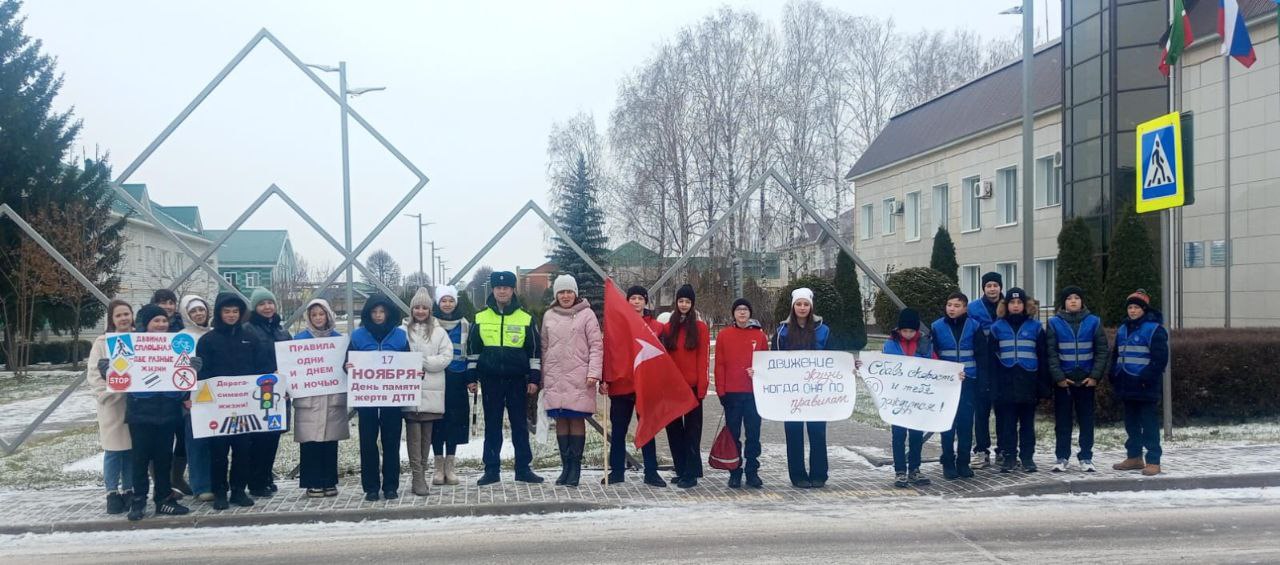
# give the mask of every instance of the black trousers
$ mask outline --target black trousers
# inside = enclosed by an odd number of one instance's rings
[[[793,483],[806,480],[814,482],[825,482],[828,478],[828,464],[826,434],[827,430],[827,422],[799,422],[789,421],[784,423],[789,477]],[[807,430],[809,445],[809,465],[806,471],[805,456],[805,436]]]
[[[701,443],[703,423],[703,405],[701,399],[695,408],[683,416],[674,420],[667,426],[666,431],[672,454],[674,469],[678,477],[687,478],[701,478],[703,474],[703,464],[701,458]]]
[[[724,410],[726,424],[737,443],[739,455],[743,460],[743,466],[739,469],[753,474],[759,471],[759,457],[762,451],[760,440],[762,420],[758,413],[753,393],[727,393],[720,398]],[[745,429],[745,446],[742,437]]]
[[[173,448],[172,452],[173,457],[185,459],[187,456],[185,435],[185,429],[183,425],[178,425],[177,432],[174,437]],[[189,418],[189,412],[185,412],[184,416]]]
[[[1146,450],[1145,460],[1147,464],[1159,465],[1161,461],[1162,451],[1160,434],[1161,424],[1158,406],[1158,402],[1124,400],[1123,404],[1124,408],[1124,421],[1127,434],[1125,445],[1128,458],[1143,457],[1143,450]],[[135,467],[135,477],[137,472]]]
[[[373,408],[357,408],[362,489],[366,493],[389,492],[398,491],[400,470],[399,448],[402,435],[402,411],[400,407],[375,407]],[[379,449],[379,440],[381,440],[381,453]]]
[[[154,468],[155,490],[153,499],[158,503],[172,496],[171,477],[171,470],[173,451],[173,439],[175,430],[179,429],[179,422],[158,424],[142,423],[128,423],[132,444],[131,452],[133,468],[132,482],[135,497],[146,498],[149,488],[149,469]]]
[[[1073,424],[1079,424],[1079,460],[1091,460],[1093,455],[1096,387],[1072,386],[1066,388],[1054,386],[1055,425],[1055,455],[1058,460],[1070,459]]]
[[[211,482],[212,490],[215,495],[226,496],[230,492],[244,491],[248,483],[251,465],[250,440],[247,435],[218,436],[210,439]],[[230,479],[228,482],[228,466],[230,471]]]
[[[299,444],[300,457],[299,474],[299,487],[306,489],[323,489],[336,487],[338,483],[338,441],[326,441],[324,442],[306,442]]]
[[[894,425],[891,429],[894,468],[896,475],[918,470],[921,464],[921,454],[924,441],[924,432]]]
[[[518,471],[531,469],[532,457],[527,420],[528,382],[524,377],[515,378],[499,377],[482,375],[479,382],[482,388],[485,425],[483,452],[483,461],[486,472],[499,472],[501,464],[501,450],[503,443],[503,416],[505,411],[510,424],[512,441],[515,453],[515,469]]]
[[[274,482],[273,477],[273,470],[282,432],[262,432],[258,433],[248,434],[250,446],[251,461],[248,485],[250,490],[258,490],[265,489]]]
[[[1035,449],[1035,434],[1034,425],[1036,402],[1027,403],[1000,403],[996,405],[997,419],[1002,429],[998,435],[998,444],[997,449],[1006,457],[1013,457],[1018,458],[1024,463],[1033,461]]]
[[[960,397],[952,429],[941,434],[942,450],[941,463],[944,468],[966,467],[970,464],[973,441],[974,403],[976,392],[976,383],[971,379],[966,379],[962,384]]]
[[[610,396],[610,422],[611,426],[609,464],[611,476],[623,477],[626,463],[627,443],[627,437],[634,412],[636,401],[635,393],[626,395]],[[643,461],[645,475],[657,473],[658,467],[656,452],[656,442],[652,440],[641,447]]]
[[[991,396],[991,392],[984,389],[984,383],[976,383],[973,399],[973,431],[974,453],[989,453],[992,447],[991,428],[990,424],[994,405]],[[984,376],[983,378],[991,378]],[[999,430],[997,426],[997,434]]]

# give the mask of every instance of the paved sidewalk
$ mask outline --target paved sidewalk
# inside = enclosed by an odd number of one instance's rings
[[[653,488],[643,485],[634,472],[623,485],[600,486],[601,471],[583,471],[583,485],[578,489],[552,486],[557,469],[539,470],[549,481],[538,486],[512,482],[509,470],[499,485],[475,487],[476,472],[463,476],[464,485],[433,487],[427,497],[409,495],[406,476],[400,500],[365,502],[356,477],[346,477],[339,497],[310,500],[290,482],[281,482],[282,490],[273,497],[258,500],[256,506],[215,512],[208,503],[191,502],[192,515],[172,518],[150,516],[138,523],[104,513],[104,494],[98,489],[84,488],[0,492],[0,534],[59,531],[75,531],[362,520],[367,519],[557,512],[633,506],[680,506],[704,503],[776,504],[879,500],[901,497],[937,496],[943,498],[1087,491],[1116,490],[1250,486],[1280,486],[1280,445],[1186,449],[1167,454],[1163,475],[1153,478],[1110,470],[1110,464],[1123,458],[1123,453],[1098,453],[1099,473],[1050,472],[1002,474],[992,469],[978,471],[975,479],[944,481],[936,463],[923,468],[934,484],[923,488],[893,489],[891,468],[854,465],[849,459],[832,458],[831,477],[825,489],[795,489],[786,480],[784,447],[768,442],[762,461],[763,490],[733,490],[724,485],[728,473],[707,469],[707,475],[695,489]]]

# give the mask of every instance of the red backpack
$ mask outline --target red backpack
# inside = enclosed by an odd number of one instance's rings
[[[734,436],[725,424],[720,430],[710,451],[708,459],[708,465],[713,468],[729,471],[733,471],[739,469],[741,462],[738,445]]]

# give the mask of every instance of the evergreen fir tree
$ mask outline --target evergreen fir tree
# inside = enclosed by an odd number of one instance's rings
[[[933,245],[930,262],[931,268],[947,276],[954,283],[959,284],[958,273],[959,267],[956,255],[956,250],[949,232],[943,227],[939,227],[935,235]]]
[[[862,297],[855,264],[852,258],[842,251],[838,254],[834,281],[834,285],[841,298],[841,306],[838,312],[830,312],[832,336],[838,349],[854,351],[861,350],[867,344],[867,337],[862,302]]]
[[[1118,326],[1127,316],[1125,302],[1129,294],[1138,289],[1143,289],[1151,296],[1153,308],[1160,308],[1161,285],[1160,274],[1157,264],[1159,253],[1146,226],[1133,209],[1126,208],[1113,232],[1104,293],[1101,301],[1096,306],[1096,310],[1108,326]]]
[[[1092,311],[1100,311],[1103,304],[1103,292],[1100,273],[1094,253],[1093,242],[1087,223],[1083,218],[1078,217],[1065,221],[1058,237],[1058,249],[1056,283],[1058,289],[1074,286],[1080,287],[1085,293],[1085,303]],[[1058,297],[1041,297],[1044,302],[1056,301]]]
[[[584,156],[579,154],[576,162],[572,169],[561,174],[559,196],[553,218],[559,227],[594,261],[604,269],[605,257],[608,251],[606,247],[608,239],[604,232],[604,214],[599,204],[593,171],[589,167]],[[580,296],[590,301],[593,309],[599,314],[603,310],[604,282],[568,244],[557,236],[552,238],[553,250],[548,258],[558,266],[558,272],[573,275],[577,281]]]

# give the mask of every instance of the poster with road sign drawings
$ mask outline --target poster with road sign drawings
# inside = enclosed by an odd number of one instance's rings
[[[122,333],[107,335],[108,368],[106,378],[108,391],[117,393],[138,392],[184,392],[192,390],[196,386],[197,372],[192,365],[191,356],[195,348],[195,340],[191,335],[160,333]]]
[[[216,377],[200,381],[191,397],[191,417],[193,437],[202,438],[235,435],[250,433],[285,431],[289,426],[289,411],[284,399],[283,386],[276,374]]]

